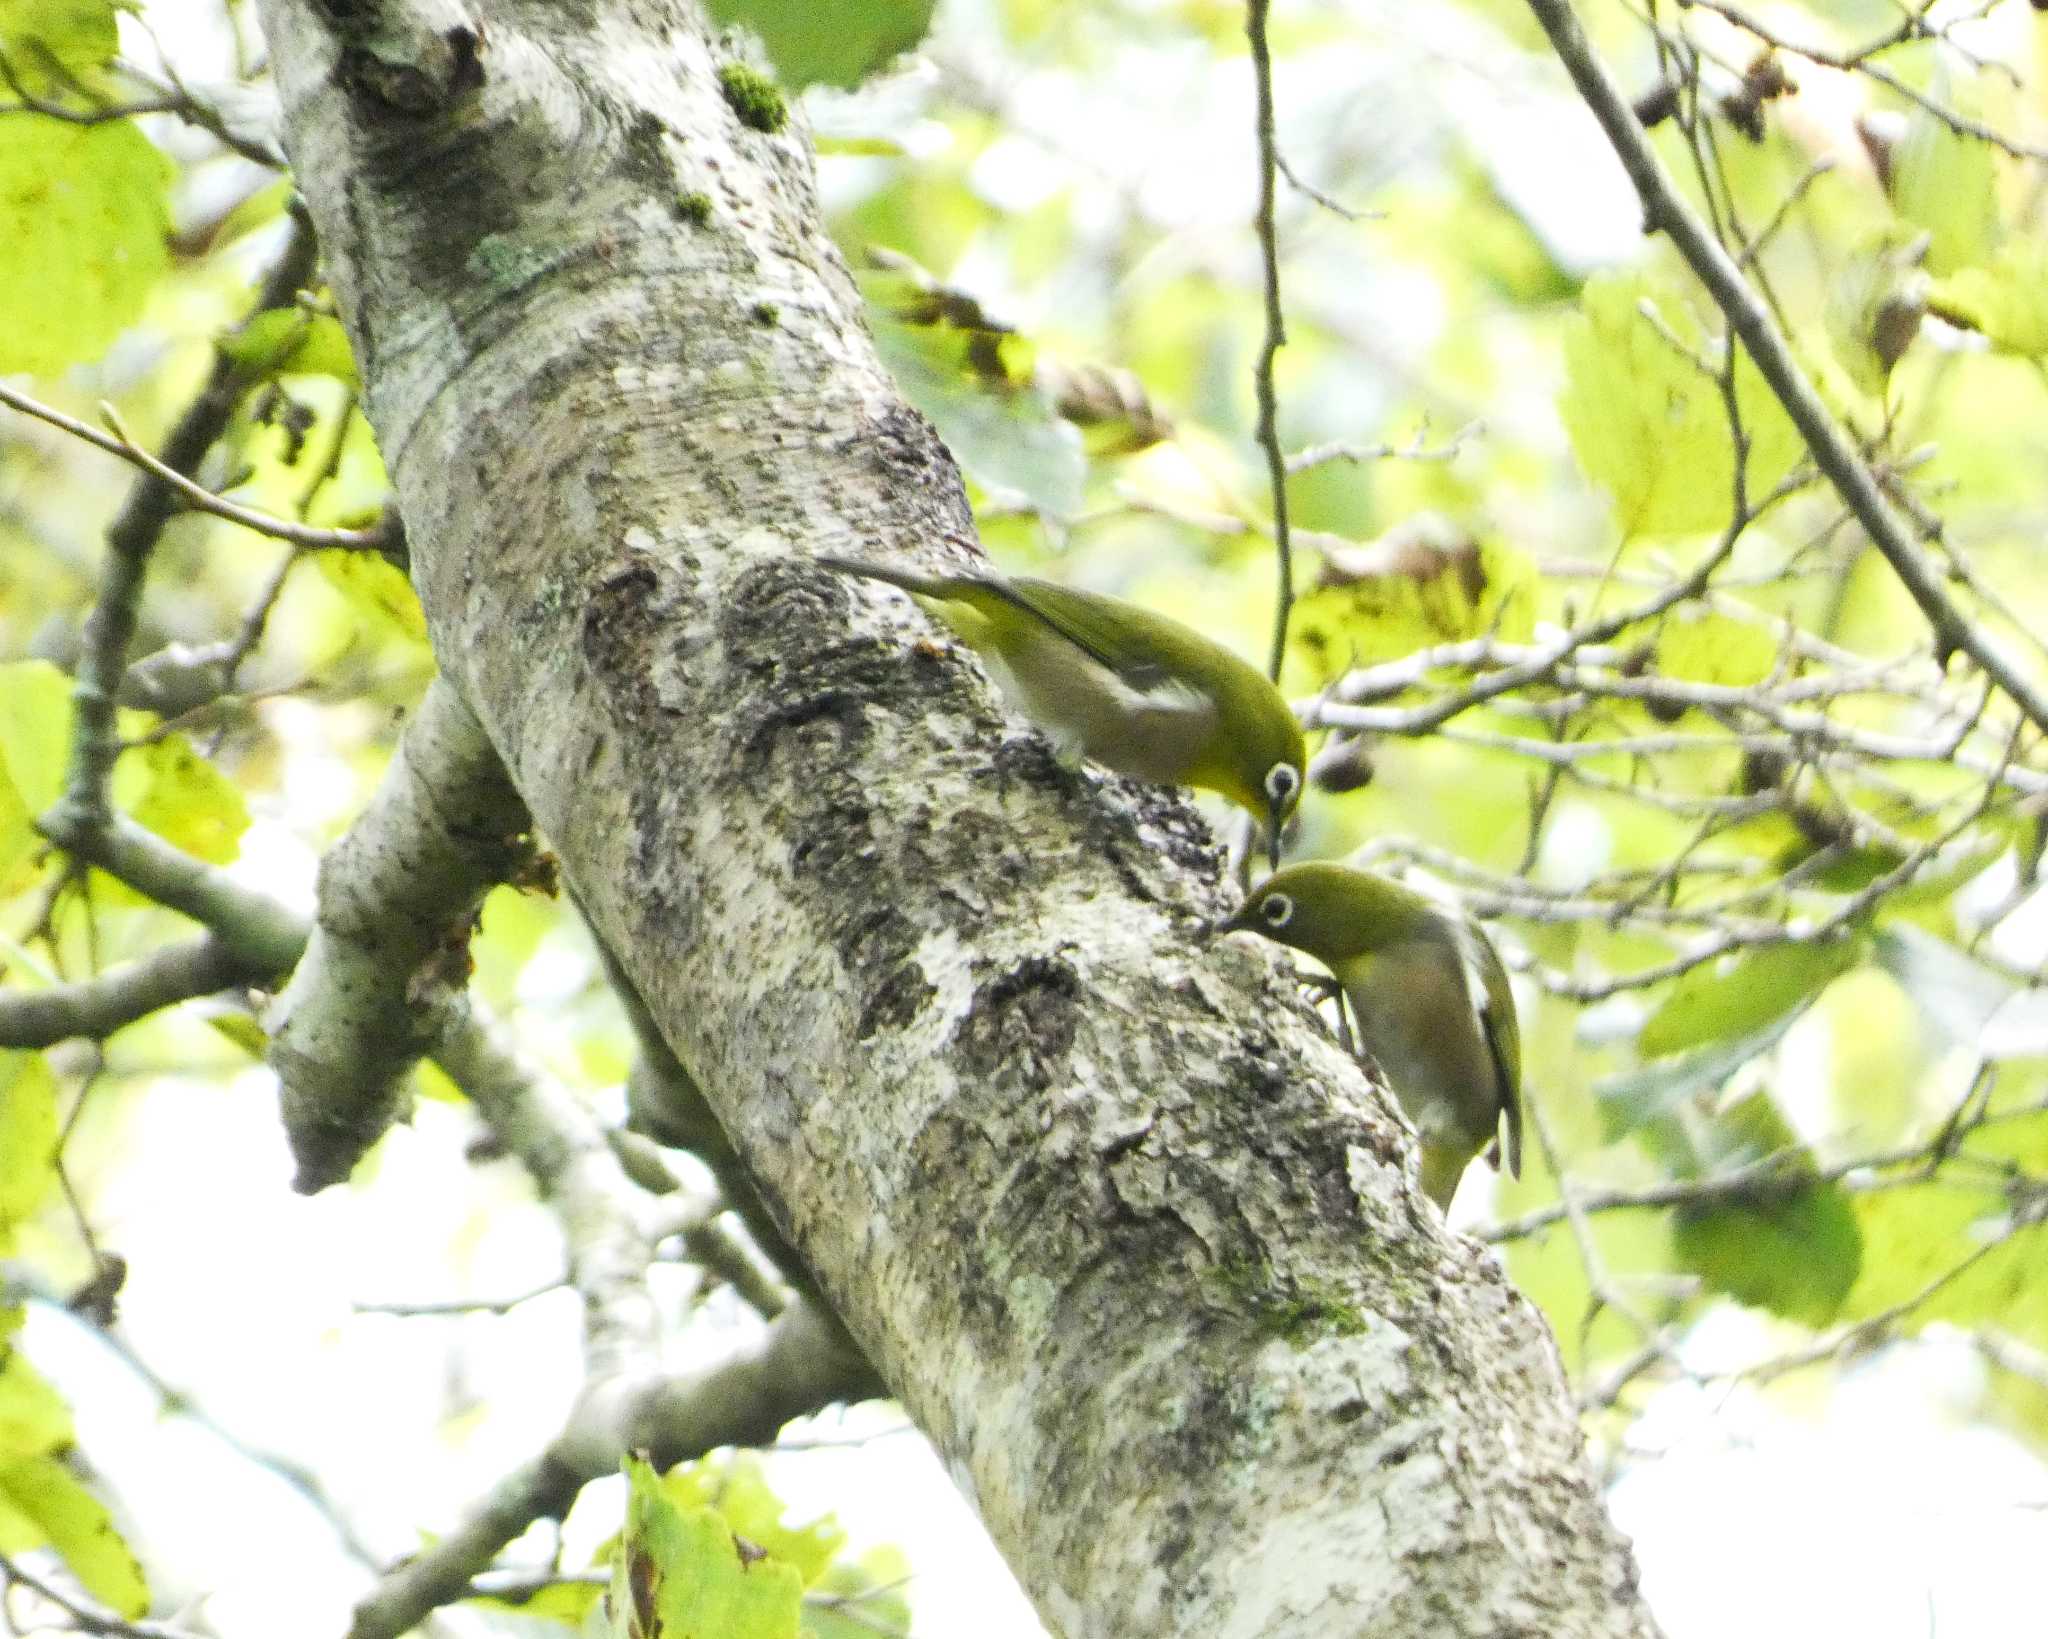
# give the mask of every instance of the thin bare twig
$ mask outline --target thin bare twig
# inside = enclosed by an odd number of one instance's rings
[[[127,1620],[59,1589],[50,1581],[26,1570],[12,1557],[0,1553],[0,1578],[9,1584],[18,1584],[65,1613],[75,1628],[84,1633],[121,1639],[199,1639],[192,1632],[159,1624]]]
[[[383,531],[315,528],[227,501],[140,447],[128,434],[116,413],[104,404],[100,410],[112,433],[105,433],[0,382],[0,403],[52,426],[124,460],[163,483],[198,510],[306,549],[378,550],[383,545]]]
[[[1255,222],[1261,257],[1266,327],[1254,376],[1258,407],[1257,439],[1266,459],[1271,497],[1276,558],[1276,602],[1269,671],[1276,682],[1281,674],[1295,594],[1287,490],[1287,462],[1278,437],[1275,361],[1287,338],[1281,296],[1275,209],[1279,163],[1273,99],[1273,68],[1267,33],[1270,0],[1248,0],[1247,22],[1256,91],[1256,137],[1259,162],[1259,198]]]

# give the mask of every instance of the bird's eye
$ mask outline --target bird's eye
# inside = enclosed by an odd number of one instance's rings
[[[1300,772],[1290,763],[1278,763],[1268,770],[1264,782],[1265,793],[1276,809],[1285,809],[1290,805],[1300,789]]]
[[[1268,926],[1276,929],[1285,927],[1291,919],[1294,912],[1294,903],[1290,895],[1276,892],[1268,896],[1260,906],[1259,915]]]

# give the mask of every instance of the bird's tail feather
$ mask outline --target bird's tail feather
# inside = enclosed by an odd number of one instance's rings
[[[839,572],[879,581],[895,586],[906,592],[923,596],[943,598],[948,595],[949,583],[947,579],[874,562],[831,555],[819,555],[813,560],[821,566]]]

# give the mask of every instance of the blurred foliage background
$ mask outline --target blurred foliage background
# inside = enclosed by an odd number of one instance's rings
[[[1287,322],[1274,370],[1295,586],[1281,678],[1323,735],[1292,856],[1350,856],[1449,885],[1489,920],[1517,975],[1536,1143],[1519,1182],[1473,1170],[1454,1211],[1548,1313],[1668,1629],[2010,1632],[2009,1579],[2048,1521],[2048,1287],[2038,1226],[2048,1197],[2042,733],[1964,657],[1945,652],[1639,201],[1524,7],[1511,1],[1282,3],[1269,20],[1280,176],[1269,244],[1253,228],[1260,178],[1244,8],[1211,0],[955,0],[839,9],[721,0],[805,93],[832,230],[860,275],[884,357],[954,450],[997,561],[1147,601],[1265,658],[1277,611],[1274,511],[1254,399],[1270,249]],[[252,999],[229,991],[149,1013],[101,1038],[0,1056],[0,1248],[14,1349],[0,1369],[0,1551],[112,1609],[218,1632],[332,1605],[503,1468],[575,1384],[557,1228],[510,1168],[477,1155],[459,1092],[423,1071],[421,1112],[343,1192],[291,1198]],[[120,699],[113,804],[166,840],[305,910],[318,857],[362,807],[433,667],[416,601],[377,533],[387,491],[345,338],[317,278],[252,317],[251,298],[297,234],[252,11],[207,0],[0,0],[0,378],[110,437],[157,449],[204,389],[230,406],[199,479],[248,509],[359,538],[271,536],[185,510],[155,537]],[[1589,0],[1580,14],[1670,169],[1742,268],[1967,619],[2044,679],[2048,500],[2048,20],[2020,0],[1779,4]],[[33,822],[67,791],[76,665],[132,473],[47,420],[8,413],[0,446],[0,1000],[122,969],[189,935],[190,923],[42,842]],[[843,1573],[883,1631],[1034,1630],[937,1485],[880,1414],[747,1469],[750,1537],[782,1506],[859,1512],[860,1570],[793,1548],[808,1587]],[[489,900],[475,947],[477,993],[612,1121],[631,1043],[567,906],[507,888]],[[752,1324],[740,1305],[679,1276],[667,1294],[685,1355]],[[625,1507],[617,1488],[578,1508],[560,1564],[591,1564]],[[492,1627],[584,1618],[588,1578],[552,1607],[471,1605],[451,1618]],[[1928,1485],[1971,1502],[1967,1526],[1913,1524]],[[257,1554],[276,1487],[312,1522]],[[185,1488],[210,1497],[204,1533],[169,1500]]]

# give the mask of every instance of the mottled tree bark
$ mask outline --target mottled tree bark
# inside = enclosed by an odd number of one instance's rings
[[[689,12],[657,1],[466,6],[449,0],[329,8],[278,0],[265,5],[297,166],[355,342],[443,671],[483,726],[601,936],[718,1115],[768,1208],[885,1378],[945,1455],[1051,1628],[1060,1635],[1644,1634],[1629,1550],[1601,1510],[1547,1332],[1491,1260],[1420,1205],[1397,1118],[1312,1022],[1270,947],[1196,936],[1220,902],[1215,849],[1180,798],[1061,768],[999,708],[971,656],[939,646],[903,599],[813,568],[814,550],[938,558],[970,523],[953,463],[876,363],[848,272],[821,230],[805,138],[747,124],[720,86],[732,54]]]

